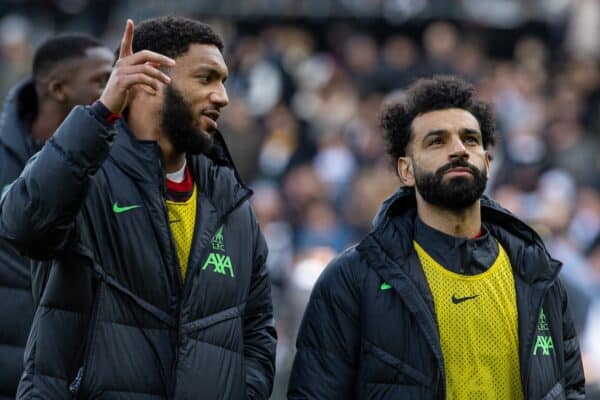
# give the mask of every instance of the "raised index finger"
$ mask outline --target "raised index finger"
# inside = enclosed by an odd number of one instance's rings
[[[119,54],[119,59],[123,58],[132,54],[133,54],[132,44],[133,38],[134,25],[132,20],[128,19],[126,23],[125,31],[122,39]]]

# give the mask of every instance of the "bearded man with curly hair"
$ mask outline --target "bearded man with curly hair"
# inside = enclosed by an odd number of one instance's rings
[[[357,245],[345,251],[328,266],[315,285],[300,329],[289,391],[289,399],[584,399],[584,378],[578,341],[569,310],[565,290],[557,277],[562,263],[551,258],[537,233],[484,194],[491,160],[488,150],[495,142],[494,116],[489,105],[476,99],[471,85],[455,77],[435,77],[416,81],[399,101],[388,106],[382,114],[381,126],[402,187],[384,203],[374,221],[373,230]]]

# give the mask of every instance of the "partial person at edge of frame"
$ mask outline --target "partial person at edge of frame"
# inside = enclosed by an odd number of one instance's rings
[[[34,53],[31,77],[25,79],[14,86],[6,98],[0,122],[0,196],[20,174],[31,156],[41,149],[75,105],[89,105],[99,98],[109,77],[115,57],[108,48],[94,38],[79,34],[61,34],[50,38],[41,44]],[[5,242],[0,241],[0,336],[0,399],[14,399],[23,367],[24,350],[34,314],[35,306],[32,296],[32,285],[30,269],[31,260],[19,254]],[[41,290],[34,282],[33,290]],[[53,190],[61,190],[59,185]]]

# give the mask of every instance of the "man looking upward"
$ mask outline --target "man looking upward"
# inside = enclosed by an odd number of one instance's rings
[[[0,196],[19,175],[30,157],[41,148],[75,105],[89,105],[100,97],[112,68],[114,56],[109,49],[91,37],[75,34],[67,34],[52,37],[40,45],[34,54],[32,76],[12,88],[5,102],[0,125]],[[0,241],[0,324],[0,399],[14,399],[19,379],[23,370],[23,353],[34,312],[34,307],[31,290],[30,260],[20,255],[5,242]]]
[[[19,399],[38,397],[57,399],[85,398],[168,399],[267,399],[271,391],[274,368],[275,335],[269,281],[265,267],[267,248],[248,201],[251,192],[240,180],[217,127],[220,110],[229,103],[224,83],[229,72],[222,56],[223,42],[210,26],[196,21],[173,16],[148,20],[135,27],[128,19],[117,61],[100,100],[90,107],[76,107],[51,139],[8,190],[0,204],[0,234],[27,255],[52,262],[34,270],[46,281],[27,346],[25,371],[19,386]]]
[[[385,201],[375,220],[372,232],[355,247],[346,251],[328,266],[314,288],[297,341],[297,353],[290,382],[289,399],[517,399],[584,398],[584,379],[579,348],[564,289],[557,277],[562,264],[550,257],[538,235],[527,225],[483,195],[489,171],[490,159],[487,149],[494,144],[494,121],[490,106],[475,99],[472,86],[452,76],[417,80],[407,91],[404,98],[383,111],[382,123],[389,150],[404,188]]]

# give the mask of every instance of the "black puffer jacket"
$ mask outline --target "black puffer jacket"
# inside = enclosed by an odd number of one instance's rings
[[[34,311],[31,289],[30,261],[19,254],[5,242],[0,239],[0,400],[14,399],[20,376],[23,370],[23,354]],[[35,148],[27,121],[26,114],[35,112],[35,91],[32,82],[28,80],[17,85],[9,92],[0,121],[0,195],[19,176],[27,161],[34,154]]]
[[[275,338],[269,280],[265,268],[267,248],[247,199],[251,193],[238,179],[220,135],[215,136],[224,157],[192,156],[187,159],[198,188],[198,212],[186,281],[181,283],[180,270],[169,227],[165,203],[165,178],[158,144],[137,141],[122,122],[114,129],[96,117],[89,108],[76,107],[46,145],[30,162],[0,202],[0,234],[29,256],[45,261],[34,270],[33,292],[41,294],[27,345],[25,372],[19,385],[18,399],[66,399],[73,398],[114,399],[267,399],[270,393],[274,371]]]
[[[357,246],[346,251],[328,266],[315,286],[298,336],[296,357],[289,388],[289,399],[445,399],[445,373],[432,297],[412,243],[416,210],[413,191],[406,189],[398,192],[385,202],[377,218],[373,231]],[[584,379],[578,342],[567,305],[566,293],[557,277],[561,264],[550,258],[539,237],[530,228],[485,197],[481,200],[483,220],[508,253],[514,270],[518,310],[521,380],[526,399],[584,399]],[[540,312],[543,308],[555,348],[548,356],[534,350]],[[390,283],[392,290],[379,290],[383,282]]]

